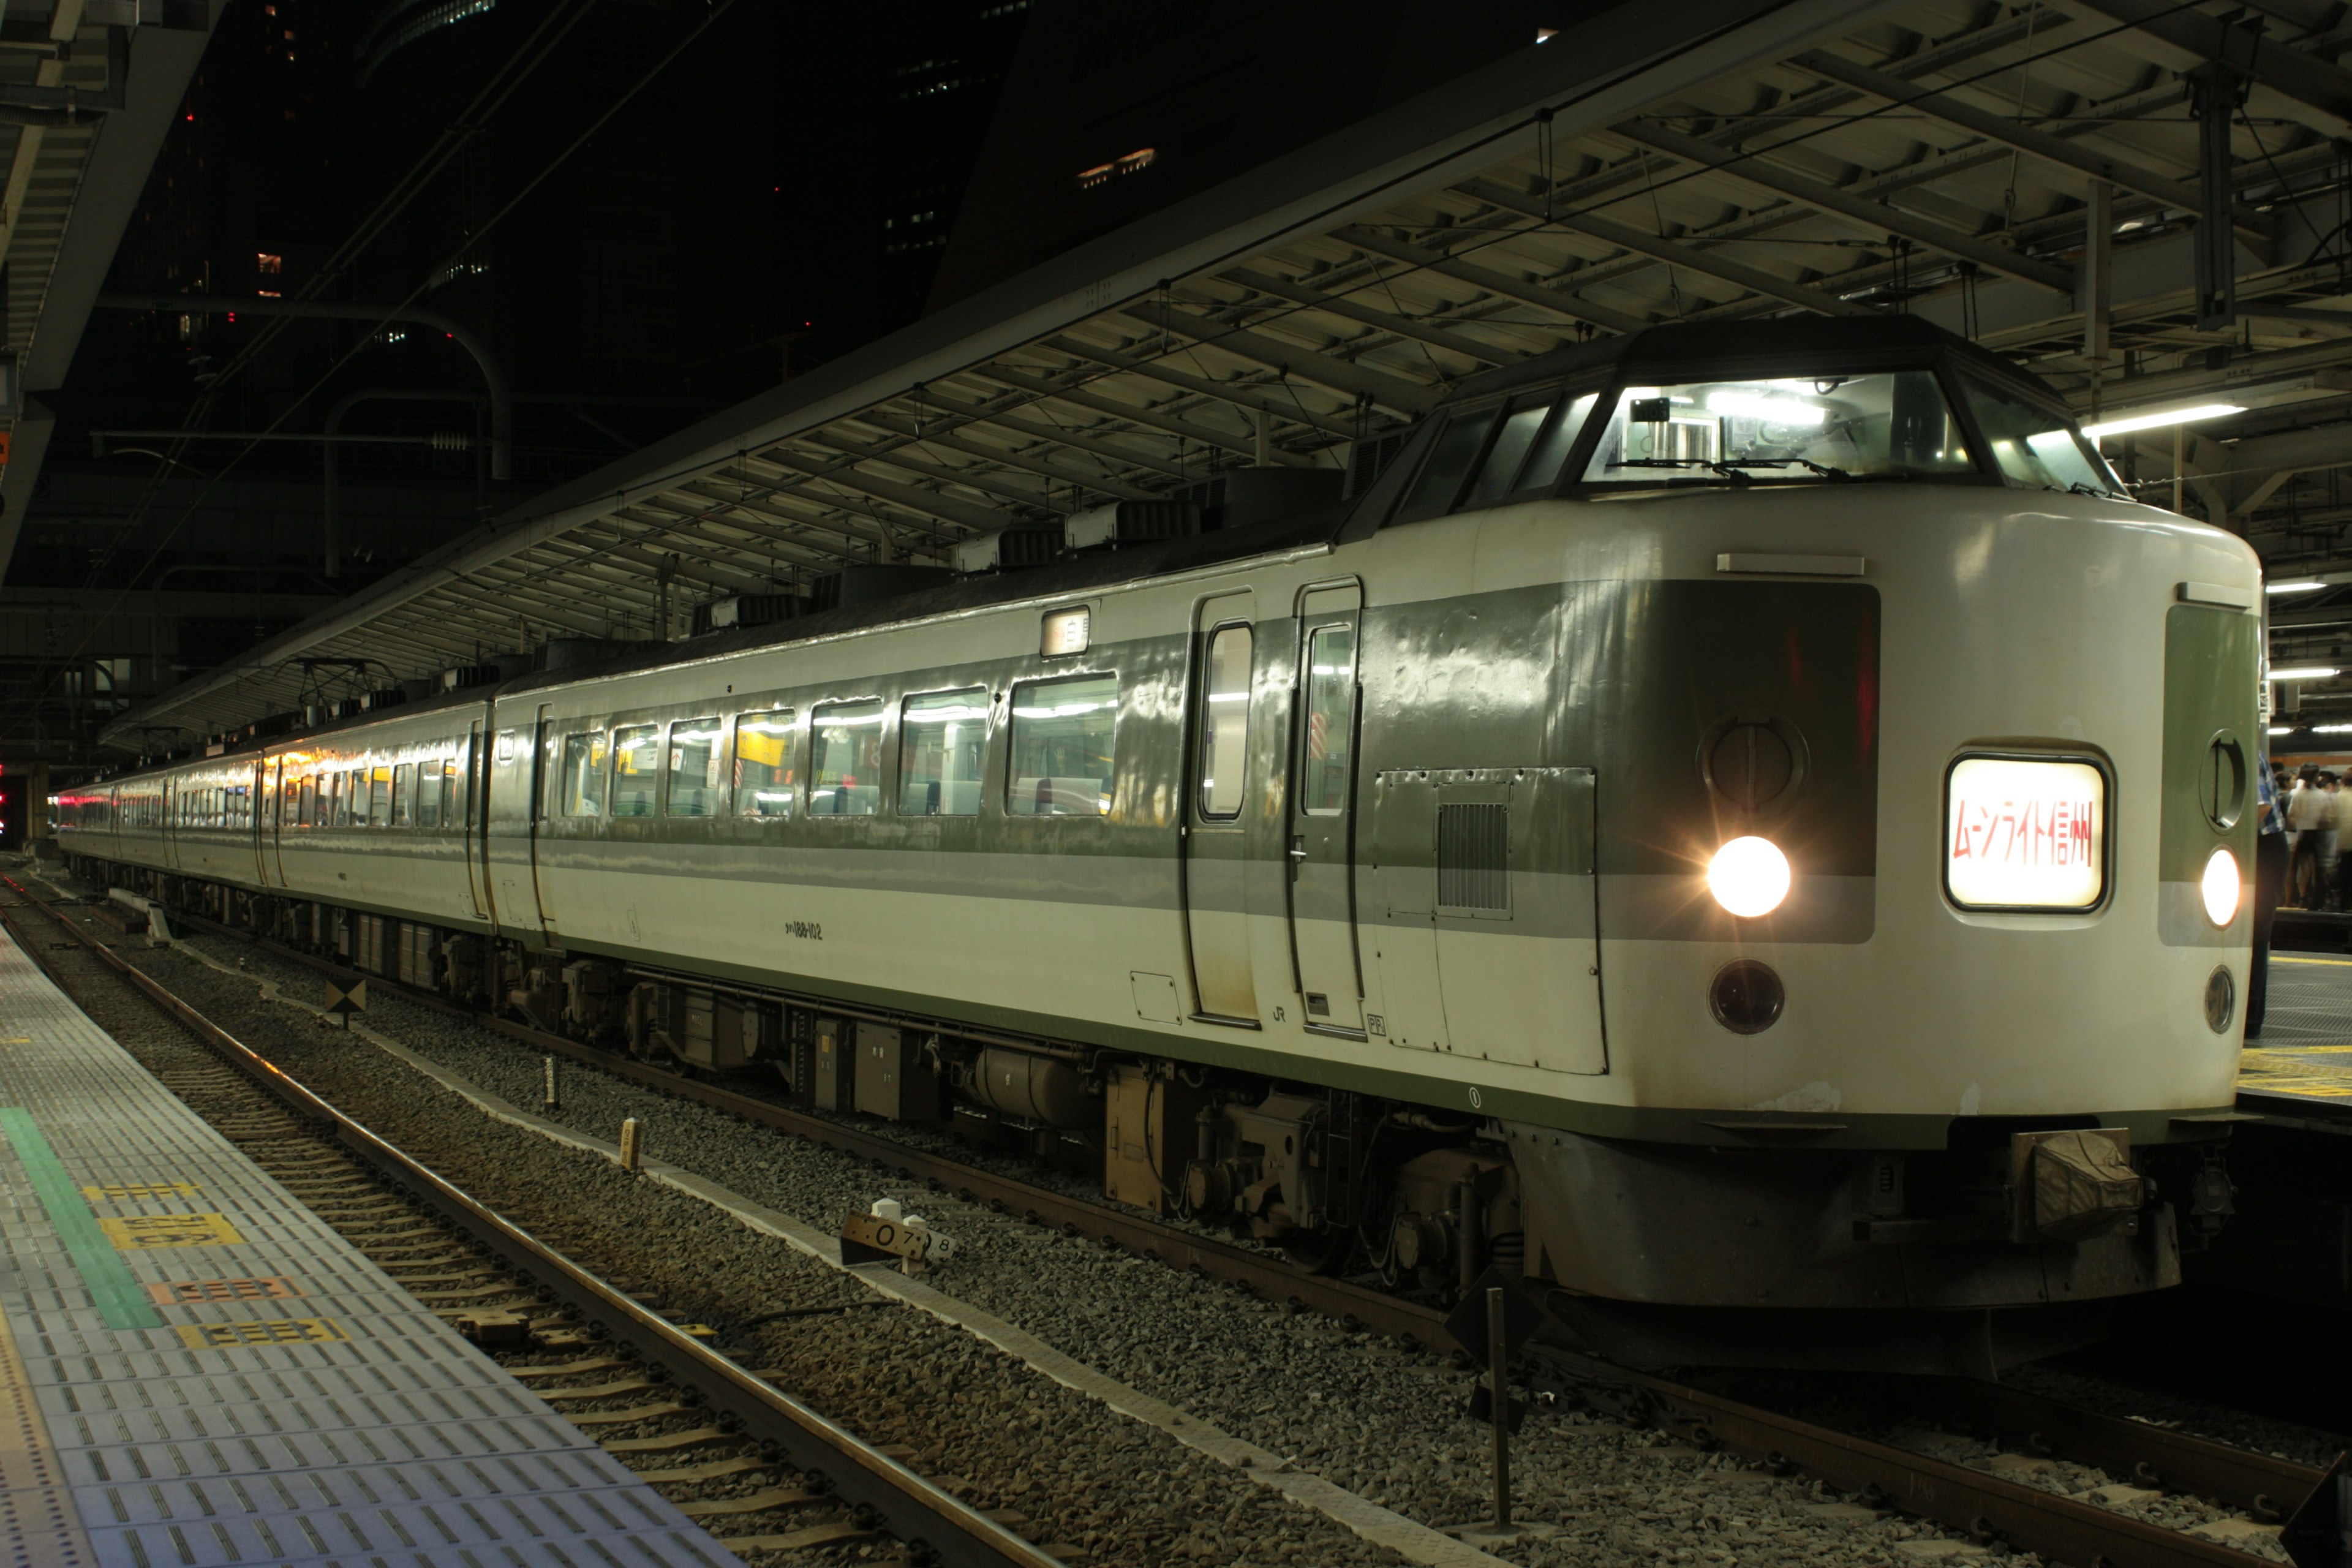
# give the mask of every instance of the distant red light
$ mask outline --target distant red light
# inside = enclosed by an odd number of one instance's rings
[[[196,117],[191,112],[184,115],[185,121],[193,122]]]

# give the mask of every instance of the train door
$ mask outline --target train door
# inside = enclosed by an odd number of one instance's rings
[[[493,918],[488,862],[488,816],[485,806],[487,763],[484,722],[476,719],[470,727],[465,762],[461,832],[470,899],[476,917],[488,921]]]
[[[1259,1027],[1247,895],[1246,812],[1257,663],[1253,594],[1244,592],[1202,600],[1196,615],[1192,760],[1183,815],[1183,896],[1198,1014],[1204,1019]]]
[[[268,758],[262,763],[263,777],[260,837],[263,884],[280,887],[288,885],[282,861],[282,826],[284,794],[288,783],[283,758]]]
[[[549,891],[546,861],[551,848],[548,825],[556,773],[551,704],[540,705],[535,726],[530,795],[530,842],[532,906],[540,928],[551,938],[558,934]]]
[[[541,759],[548,726],[543,707],[533,719],[518,714],[509,707],[492,711],[489,756],[481,771],[482,865],[490,893],[488,908],[498,918],[499,933],[535,948],[545,945],[538,914],[532,841],[543,809]]]
[[[1355,755],[1360,712],[1357,647],[1361,595],[1358,584],[1307,589],[1300,604],[1298,695],[1294,703],[1293,776],[1286,844],[1288,907],[1293,956],[1307,1027],[1363,1037],[1363,991],[1358,954],[1354,895]]]

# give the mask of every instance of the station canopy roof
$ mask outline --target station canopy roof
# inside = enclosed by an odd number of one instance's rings
[[[1972,336],[2111,415],[2222,397],[2255,408],[2352,390],[2341,142],[2352,138],[2352,74],[2333,63],[2352,40],[2335,4],[2257,0],[2253,11],[2147,0],[1696,2],[1619,7],[1065,255],[531,502],[274,640],[119,719],[108,742],[136,752],[296,706],[310,659],[370,659],[394,675],[423,674],[551,637],[649,637],[667,574],[672,603],[773,589],[850,561],[940,561],[971,534],[1177,488],[1237,464],[1339,468],[1356,440],[1410,424],[1465,376],[1591,337],[1669,321],[1911,311]],[[2220,60],[2226,73],[2231,211],[2205,215],[2189,72]],[[2209,216],[2234,226],[2242,315],[2233,329],[2198,329],[2193,226]],[[2223,513],[2245,493],[2207,457],[2189,476]],[[2137,469],[2170,486],[2169,431]],[[2101,266],[2090,225],[2105,203],[2112,257]],[[2318,466],[2352,460],[2340,428]]]

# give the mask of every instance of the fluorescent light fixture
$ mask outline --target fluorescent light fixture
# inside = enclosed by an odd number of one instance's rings
[[[2244,406],[2237,404],[2213,403],[2176,409],[2125,416],[2084,427],[2084,434],[2094,441],[2126,433],[2225,416],[2244,412]]]
[[[2265,594],[2272,595],[2293,594],[2322,590],[2333,585],[2317,580],[2294,580],[2266,584]]]
[[[2272,726],[2268,728],[2267,733],[2273,736],[2291,733],[2293,726]]]
[[[2339,672],[2336,668],[2323,667],[2293,667],[2284,668],[2273,668],[2268,675],[2268,679],[2273,682],[2315,680],[2335,678]]]
[[[1710,392],[1706,404],[1710,412],[1720,415],[1756,418],[1765,423],[1785,426],[1818,427],[1825,422],[1827,410],[1823,405],[1806,403],[1795,398],[1730,390]]]
[[[2313,726],[2313,733],[2342,733],[2352,732],[2352,723],[2337,723]]]

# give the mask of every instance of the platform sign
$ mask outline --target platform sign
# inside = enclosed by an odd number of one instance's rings
[[[352,1015],[365,1012],[367,1005],[367,982],[363,978],[355,982],[346,990],[330,981],[327,987],[328,996],[325,1010],[329,1015],[341,1016],[347,1030]]]

